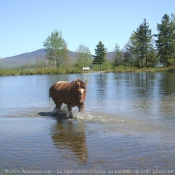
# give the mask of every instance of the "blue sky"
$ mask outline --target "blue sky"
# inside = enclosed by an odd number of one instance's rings
[[[135,31],[142,22],[145,17],[153,33],[157,33],[157,23],[161,23],[161,19],[166,12],[169,15],[175,12],[175,0],[97,0],[0,0],[0,57],[2,58],[17,55],[22,53],[34,51],[43,47],[43,43],[50,34],[56,29],[62,32],[63,37],[67,43],[69,50],[76,51],[81,43],[82,44],[89,48],[92,54],[94,54],[94,50],[99,41],[102,41],[108,51],[113,51],[116,43],[120,46],[121,50],[129,39],[133,31]]]

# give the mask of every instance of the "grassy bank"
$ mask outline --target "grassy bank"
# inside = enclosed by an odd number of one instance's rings
[[[115,67],[115,68],[112,72],[116,73],[125,72],[137,72],[135,73],[139,72],[137,73],[142,72],[157,72],[168,71],[171,69],[168,67],[163,67],[155,68],[157,67],[142,68],[131,67],[117,66],[119,67]]]
[[[47,75],[52,74],[68,74],[79,73],[82,71],[76,68],[71,68],[67,69],[59,68],[60,69],[56,68],[35,68],[33,69],[0,69],[0,76],[19,75],[40,75],[49,74]]]
[[[80,73],[85,72],[80,69],[76,68],[70,68],[66,69],[60,68],[35,68],[33,69],[0,69],[0,76],[5,76],[14,75],[12,76],[21,75],[33,75],[56,74],[67,74]],[[142,68],[128,67],[121,66],[117,67],[113,70],[103,70],[102,72],[108,73],[109,72],[119,73],[124,72],[160,72],[164,71],[175,72],[175,69],[173,68],[168,67],[160,68]],[[93,74],[93,70],[91,70],[87,73],[92,72]]]

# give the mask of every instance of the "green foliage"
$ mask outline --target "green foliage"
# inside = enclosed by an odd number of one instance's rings
[[[147,55],[147,67],[153,67],[158,61],[159,63],[159,60],[156,55],[156,50],[152,47],[150,47],[148,52]]]
[[[106,58],[105,59],[105,60],[103,64],[103,69],[107,71],[111,71],[113,66],[112,65],[110,61]]]
[[[169,72],[175,72],[175,57],[174,59],[172,58],[173,59],[168,59],[168,61],[170,64],[169,69],[170,67]]]
[[[68,69],[63,68],[59,67],[61,68],[42,68],[24,69],[0,69],[0,76],[6,76],[13,75],[11,76],[24,75],[44,75],[46,74],[50,75],[55,74],[70,74],[81,73],[82,71],[82,70],[76,67],[72,68],[66,68]],[[118,66],[113,69],[112,70],[112,65],[110,62],[106,60],[103,64],[105,73],[106,72],[116,72],[114,73],[121,72],[150,72],[165,71],[169,71],[173,72],[175,71],[175,67],[171,67],[155,68],[142,68],[142,69],[134,67],[130,67],[122,65]],[[98,71],[99,70],[97,65],[94,65],[94,71]]]
[[[115,53],[114,57],[112,61],[113,67],[120,65],[121,61],[122,63],[123,54],[122,56],[122,51],[119,46],[120,45],[116,44],[115,47],[114,51]]]
[[[103,43],[100,41],[96,46],[94,59],[92,63],[92,64],[96,65],[100,65],[100,71],[102,69],[102,65],[105,61],[106,52],[106,48],[105,48]]]
[[[125,62],[125,64],[129,67],[133,66],[132,65],[133,57],[132,52],[129,47],[130,46],[132,45],[130,43],[132,42],[129,40],[128,44],[125,45],[123,51],[123,62]]]
[[[154,35],[157,37],[156,44],[158,52],[158,57],[160,58],[160,62],[162,63],[166,63],[164,64],[168,65],[171,63],[167,60],[174,58],[172,57],[175,56],[175,24],[174,20],[171,20],[169,16],[170,15],[165,14],[162,19],[161,24],[157,24],[157,26],[158,34]]]
[[[173,72],[174,74],[175,70],[175,59],[168,59],[168,61],[170,64],[169,68],[168,66],[169,69],[168,70],[169,72]]]
[[[139,27],[139,28],[135,31],[134,32],[130,38],[130,44],[127,45],[128,52],[129,51],[130,51],[134,57],[133,62],[134,64],[135,62],[135,66],[140,67],[147,67],[149,66],[149,62],[152,63],[154,62],[155,56],[154,57],[153,53],[156,53],[152,51],[154,50],[152,42],[152,37],[153,37],[151,33],[151,29],[149,29],[149,26],[145,18],[144,21]],[[128,56],[129,58],[129,55]]]
[[[120,66],[122,65],[115,67],[116,68],[112,71],[115,73],[126,72],[159,72],[168,71],[170,70],[166,67],[160,68],[151,67],[147,68],[147,67],[142,68],[132,67]]]
[[[117,66],[116,66],[113,71],[114,73],[127,72],[134,72],[138,69],[135,67],[129,67],[121,65]]]
[[[0,65],[3,65],[3,61],[0,56]]]
[[[92,61],[92,56],[90,52],[89,48],[83,45],[79,45],[78,52],[76,60],[76,66],[81,69],[84,67],[89,67],[91,65]]]
[[[81,70],[77,68],[66,68],[68,69],[62,68],[34,68],[32,69],[0,69],[0,76],[5,76],[14,75],[12,76],[21,75],[36,75],[53,74],[66,74],[77,73],[81,73]]]
[[[43,42],[43,45],[46,49],[46,56],[49,61],[51,65],[54,65],[54,67],[58,67],[62,65],[65,61],[64,59],[68,57],[67,54],[68,53],[67,50],[67,45],[65,41],[62,37],[62,33],[57,31],[58,30],[54,30],[51,34],[52,35],[48,36],[45,42]]]
[[[154,48],[154,40],[151,29],[150,30],[145,18],[141,25],[133,32],[128,42],[122,50],[120,48],[118,44],[115,45],[115,54],[112,60],[106,59],[107,50],[104,45],[101,41],[96,45],[94,58],[92,62],[92,56],[88,47],[81,45],[79,47],[75,65],[73,66],[72,59],[68,57],[68,52],[67,45],[60,31],[54,30],[47,38],[43,44],[45,48],[46,52],[47,62],[36,57],[36,65],[31,65],[30,63],[18,68],[12,69],[0,69],[0,75],[24,75],[47,74],[72,73],[79,73],[82,71],[82,67],[92,67],[93,63],[93,70],[97,71],[102,69],[106,71],[110,71],[114,70],[115,72],[120,71],[134,71],[135,67],[145,69],[150,66],[152,71],[156,63],[164,63],[164,65],[170,66],[172,70],[175,70],[175,14],[171,14],[171,19],[166,13],[161,20],[161,24],[157,24],[157,28],[158,32],[155,36],[157,37],[156,42],[156,48]],[[5,63],[0,58],[0,67],[5,67]]]

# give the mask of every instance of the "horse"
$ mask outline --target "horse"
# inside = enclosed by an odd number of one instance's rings
[[[79,110],[79,112],[82,112],[84,109],[84,104],[86,96],[86,91],[87,79],[84,83],[81,79],[77,79],[71,82],[63,81],[59,81],[52,85],[49,90],[49,97],[51,97],[54,102],[56,106],[55,109],[56,111],[60,111],[61,110],[61,106],[64,102],[68,106],[69,118],[73,119],[72,108],[76,106],[77,106]]]

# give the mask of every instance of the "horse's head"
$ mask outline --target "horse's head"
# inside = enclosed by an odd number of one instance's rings
[[[84,103],[86,96],[86,89],[87,79],[84,83],[82,80],[78,79],[76,80],[75,80],[77,87],[76,85],[77,91],[77,93],[78,101],[81,105],[82,104]]]

